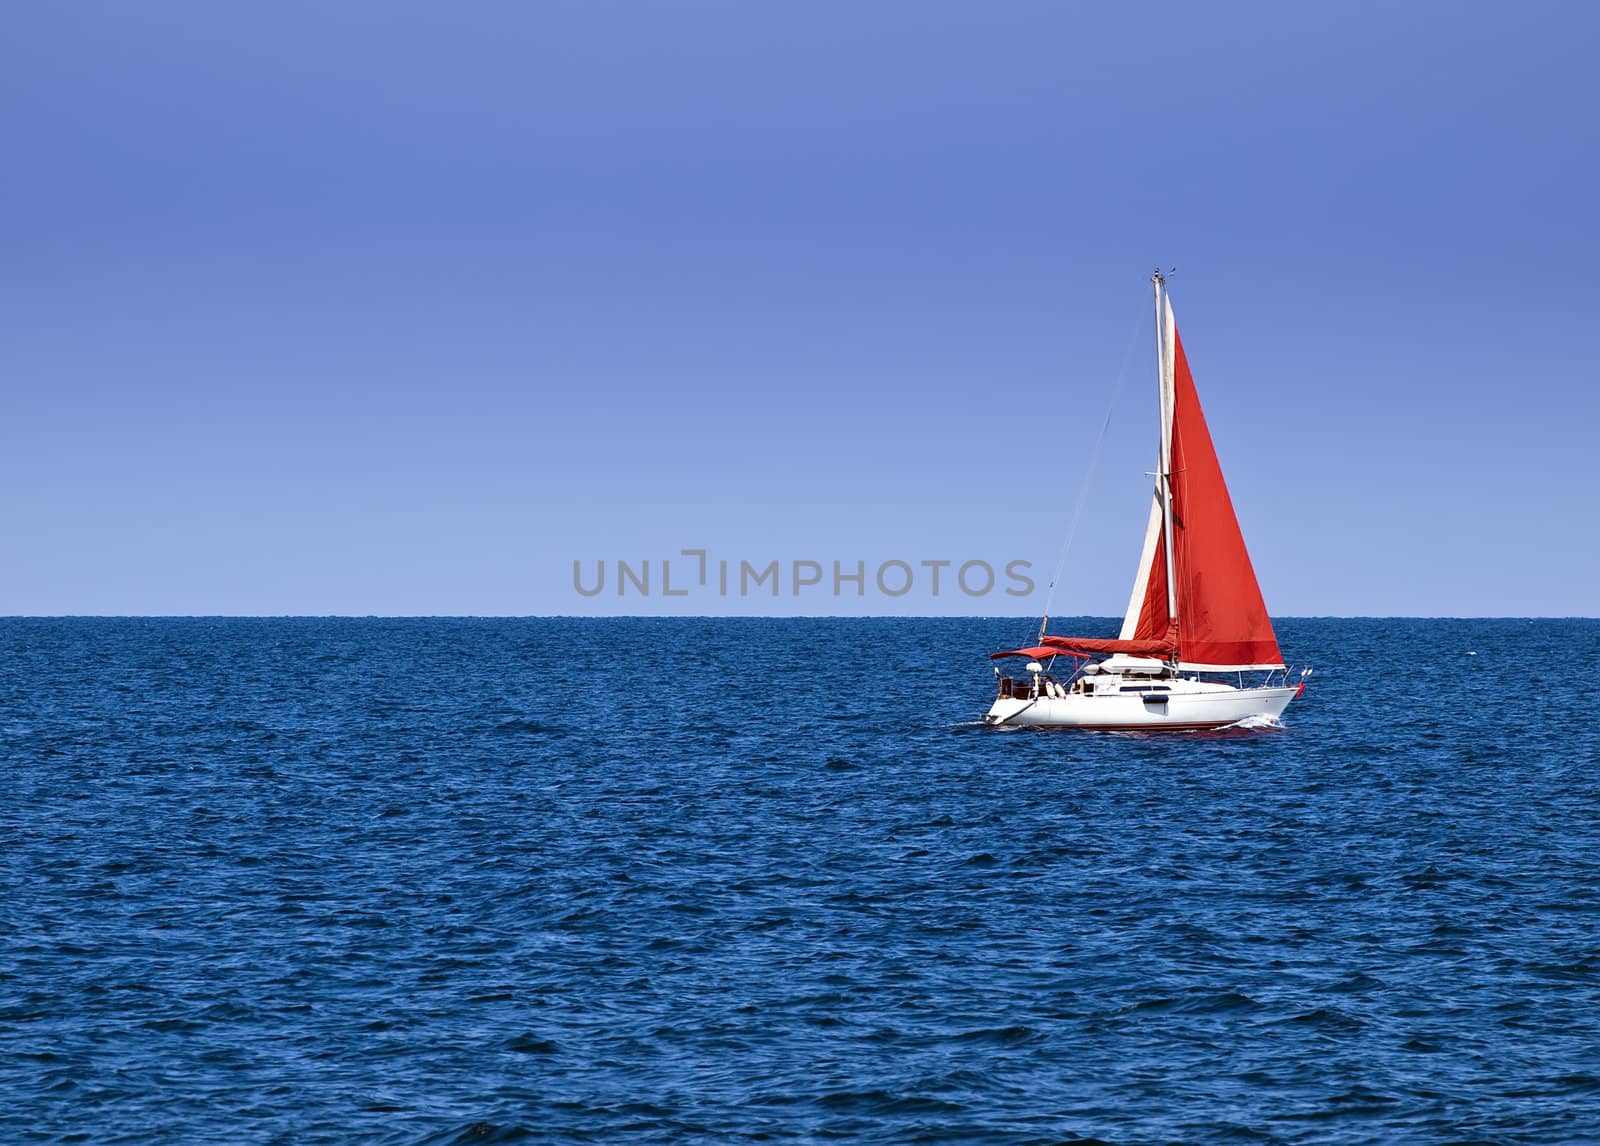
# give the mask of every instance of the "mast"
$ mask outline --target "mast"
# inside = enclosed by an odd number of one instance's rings
[[[1238,522],[1173,315],[1165,276],[1158,267],[1153,275],[1160,402],[1160,448],[1138,568],[1119,637],[1115,641],[1045,638],[1041,642],[1095,653],[1123,652],[1138,656],[1161,654],[1185,671],[1220,672],[1282,668],[1282,658]],[[1183,568],[1182,593],[1177,574]]]
[[[1169,621],[1175,623],[1178,619],[1173,528],[1171,467],[1172,459],[1174,415],[1173,340],[1165,277],[1158,267],[1151,278],[1155,286],[1156,330],[1161,428],[1159,465],[1157,477],[1161,504],[1166,578],[1167,614]]]

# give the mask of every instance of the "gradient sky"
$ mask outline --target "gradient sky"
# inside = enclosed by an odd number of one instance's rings
[[[1174,265],[1173,305],[1269,605],[1276,614],[1594,615],[1600,556],[1596,447],[1598,7],[1586,4],[553,3],[482,4],[72,4],[8,0],[0,25],[0,614],[479,614],[735,612],[1037,613],[1044,600],[960,597],[584,599],[572,590],[572,560],[658,559],[695,545],[736,560],[1027,559],[1049,577],[1121,364],[1131,359],[1054,613],[1120,613],[1133,573],[1156,446],[1148,268]]]

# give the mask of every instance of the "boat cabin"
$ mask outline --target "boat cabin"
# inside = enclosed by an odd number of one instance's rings
[[[1061,698],[1068,696],[1105,696],[1167,692],[1172,686],[1161,682],[1180,679],[1170,664],[1154,658],[1115,655],[1098,662],[1072,657],[1072,667],[1061,681],[1038,660],[1031,660],[1022,668],[1026,675],[1015,678],[996,670],[999,697],[1031,700],[1042,697]]]

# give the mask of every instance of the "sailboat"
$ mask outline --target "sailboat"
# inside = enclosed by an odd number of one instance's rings
[[[1160,446],[1150,513],[1132,592],[1119,635],[1114,640],[1047,634],[1047,617],[1034,645],[993,653],[991,659],[1024,658],[1024,675],[1015,679],[995,668],[999,692],[983,721],[992,726],[1059,726],[1111,730],[1201,730],[1254,721],[1275,721],[1305,687],[1306,669],[1291,683],[1229,495],[1174,319],[1165,274],[1153,274],[1160,397]]]

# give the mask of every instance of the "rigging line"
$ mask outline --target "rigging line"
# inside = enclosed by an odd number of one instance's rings
[[[998,727],[1013,718],[1020,715],[1035,706],[1040,698],[1036,697],[1027,705],[1021,709],[1004,717],[999,718],[993,722],[992,727]]]
[[[1039,631],[1039,639],[1043,638],[1053,600],[1053,594],[1062,574],[1077,531],[1119,395],[1125,381],[1144,318],[1141,312],[1130,336],[1103,421],[1091,452],[1089,463],[1077,497],[1067,533],[1060,551],[1054,572],[1048,586],[1045,607]]]

